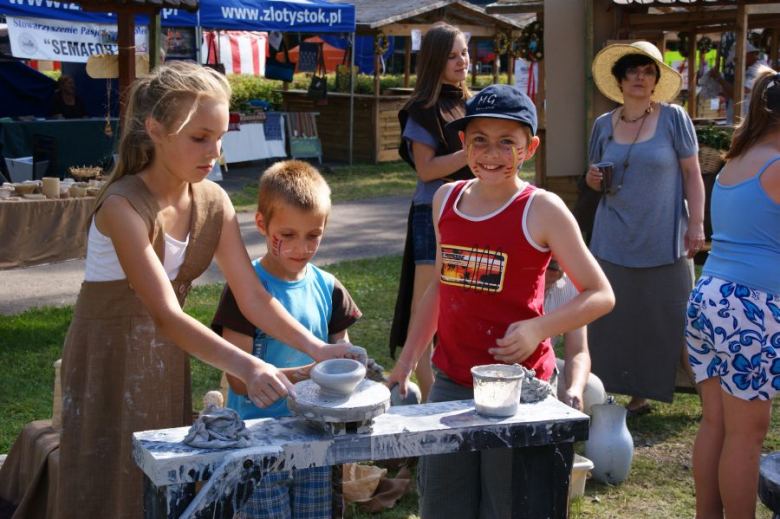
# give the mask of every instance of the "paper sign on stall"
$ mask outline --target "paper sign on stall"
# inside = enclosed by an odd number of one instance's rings
[[[90,23],[31,18],[6,17],[12,56],[24,59],[47,60],[69,62],[86,63],[90,56],[104,54],[118,54],[117,33],[117,25]],[[136,26],[135,35],[136,54],[146,54],[148,47],[147,26]]]

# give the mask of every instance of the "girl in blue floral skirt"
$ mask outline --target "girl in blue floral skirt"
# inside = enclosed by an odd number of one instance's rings
[[[726,154],[727,163],[717,177],[711,199],[712,250],[689,300],[685,334],[690,360],[703,401],[703,416],[694,446],[693,467],[696,495],[697,518],[755,518],[759,462],[763,443],[771,418],[772,400],[780,388],[780,219],[780,75],[765,67],[755,80],[748,116],[736,130],[729,150]]]

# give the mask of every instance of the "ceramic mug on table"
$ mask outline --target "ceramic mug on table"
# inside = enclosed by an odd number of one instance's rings
[[[59,178],[55,177],[44,177],[42,180],[42,184],[41,189],[43,194],[48,198],[60,198],[60,182]]]

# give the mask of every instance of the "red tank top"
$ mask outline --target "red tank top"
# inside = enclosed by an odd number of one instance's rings
[[[474,386],[470,370],[473,366],[498,363],[488,351],[503,336],[511,323],[543,315],[544,273],[550,258],[550,251],[531,242],[525,230],[527,211],[537,189],[527,184],[503,207],[494,213],[483,217],[470,217],[459,212],[457,206],[461,196],[471,181],[454,182],[444,201],[439,223],[442,269],[440,275],[440,295],[437,344],[434,351],[433,363],[455,382],[468,387]],[[548,339],[541,343],[523,365],[536,371],[536,377],[549,381],[555,367],[554,353]]]

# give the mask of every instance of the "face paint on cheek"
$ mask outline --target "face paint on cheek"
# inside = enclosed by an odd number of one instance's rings
[[[282,241],[278,236],[274,235],[272,237],[272,254],[275,256],[279,257],[281,254],[281,245]]]

